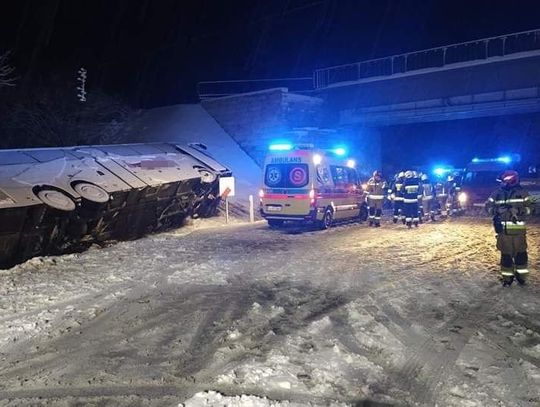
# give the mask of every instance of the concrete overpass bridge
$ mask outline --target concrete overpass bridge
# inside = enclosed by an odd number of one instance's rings
[[[314,74],[315,93],[325,100],[328,107],[338,114],[339,125],[358,123],[384,125],[417,122],[454,120],[478,117],[507,115],[540,111],[540,30],[537,30],[457,44],[378,59],[317,70]]]
[[[462,43],[316,70],[311,78],[288,78],[284,80],[213,82],[199,83],[198,89],[204,108],[250,153],[257,149],[259,158],[264,144],[275,134],[275,128],[290,129],[301,126],[324,127],[336,129],[347,136],[352,144],[360,144],[367,156],[359,158],[373,167],[380,165],[381,149],[381,135],[388,126],[455,121],[465,119],[522,115],[533,122],[528,128],[540,138],[540,120],[534,120],[540,110],[540,29]],[[273,132],[266,132],[262,111],[273,110],[272,119]],[[285,95],[274,99],[283,105],[269,105],[265,92]],[[302,95],[301,104],[291,104],[292,95]],[[277,117],[287,117],[283,122],[276,123]],[[297,115],[294,106],[300,106]]]

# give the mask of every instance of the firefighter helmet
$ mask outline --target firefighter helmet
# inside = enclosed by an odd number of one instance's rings
[[[409,170],[410,171],[406,171],[405,174],[405,178],[413,178],[414,176],[414,172]]]
[[[423,181],[428,181],[428,175],[426,174],[422,174],[421,179]]]
[[[500,179],[503,184],[509,186],[513,186],[519,183],[519,173],[513,170],[507,170],[501,175]]]
[[[382,178],[382,174],[379,170],[375,170],[377,171],[374,171],[372,176],[374,177],[372,178]]]

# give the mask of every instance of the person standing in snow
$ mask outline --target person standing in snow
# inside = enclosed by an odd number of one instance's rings
[[[453,173],[447,177],[446,188],[448,195],[447,206],[448,216],[455,216],[458,212],[459,203],[458,200],[458,196],[460,189]]]
[[[388,190],[392,202],[393,212],[393,222],[396,223],[401,219],[405,224],[405,219],[403,215],[403,200],[402,189],[404,178],[404,172],[401,172],[395,175],[393,184]]]
[[[435,185],[434,190],[435,188],[435,194],[439,210],[439,215],[442,217],[448,217],[448,207],[447,209],[448,196],[447,183],[442,180],[438,180]]]
[[[525,216],[530,214],[531,198],[526,190],[519,184],[519,174],[515,171],[509,170],[504,172],[500,178],[501,186],[493,192],[486,203],[486,209],[493,218],[493,223],[497,237],[496,247],[501,253],[501,274],[503,286],[510,286],[515,278],[519,284],[525,284],[528,273],[527,265],[528,261],[526,234]]]
[[[435,215],[434,204],[435,192],[432,184],[431,183],[426,173],[421,176],[422,188],[422,199],[421,197],[423,211],[422,211],[421,216],[425,216],[431,218],[432,221],[435,221]]]
[[[387,188],[386,181],[382,177],[382,173],[379,171],[374,171],[373,176],[368,180],[366,189],[367,195],[367,201],[369,209],[369,226],[380,227],[380,222],[382,214],[383,204]]]
[[[422,195],[421,186],[421,182],[416,173],[416,172],[410,170],[405,172],[405,178],[402,189],[403,190],[405,221],[409,229],[413,226],[418,227],[420,219],[419,218],[419,207],[418,202]]]

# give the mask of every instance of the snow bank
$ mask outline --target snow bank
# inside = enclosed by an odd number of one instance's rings
[[[309,403],[300,403],[288,401],[273,401],[266,398],[262,398],[243,394],[238,396],[225,396],[219,393],[212,391],[198,393],[184,403],[179,404],[179,407],[203,407],[212,406],[235,407],[292,407],[315,406],[315,404]],[[324,404],[327,406],[335,407],[347,405],[343,404],[331,403],[333,404]]]

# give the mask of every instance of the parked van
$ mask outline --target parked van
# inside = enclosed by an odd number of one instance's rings
[[[364,194],[359,181],[354,161],[345,159],[345,151],[342,147],[334,150],[319,150],[310,145],[276,145],[270,147],[270,152],[266,157],[263,169],[263,185],[260,191],[260,212],[262,217],[266,219],[271,227],[281,227],[285,221],[293,221],[305,223],[315,223],[322,229],[328,229],[336,220],[356,219],[363,220],[367,219],[367,210],[364,200]]]
[[[537,171],[538,165],[529,165],[521,162],[519,155],[511,155],[493,158],[474,158],[467,166],[464,173],[462,184],[462,191],[459,197],[461,205],[466,209],[470,209],[476,207],[483,209],[487,200],[491,193],[499,187],[499,177],[506,169],[513,169],[519,171],[521,184],[529,193],[532,197],[534,203],[532,209],[535,214],[540,214],[540,179]]]

